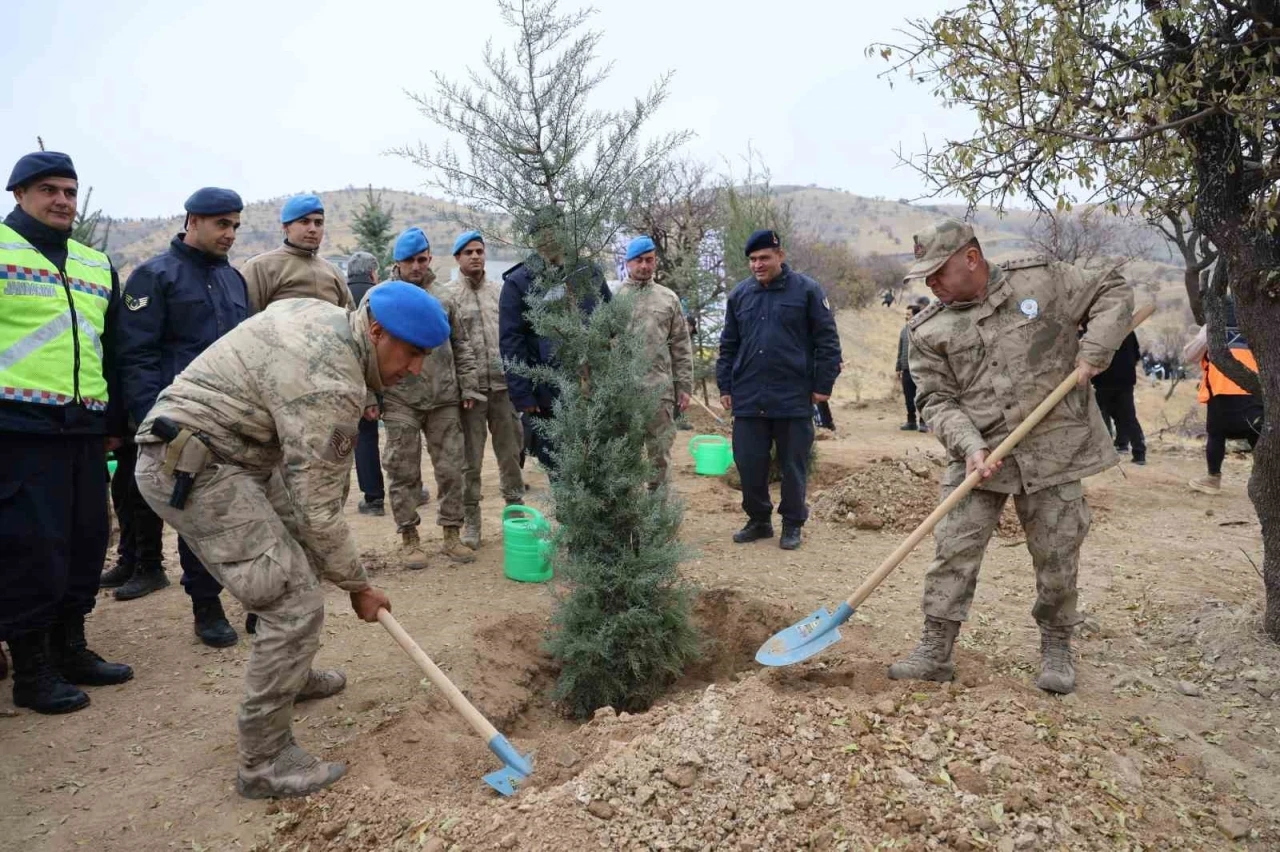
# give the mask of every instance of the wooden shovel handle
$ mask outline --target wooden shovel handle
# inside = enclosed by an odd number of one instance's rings
[[[498,735],[496,728],[482,715],[429,657],[386,609],[380,609],[378,613],[379,622],[403,649],[419,666],[434,686],[442,692],[449,703],[487,743]]]
[[[978,485],[982,476],[981,470],[975,470],[918,526],[852,594],[846,601],[855,610],[905,558],[948,512]],[[1031,413],[1011,434],[1007,436],[987,458],[988,465],[1005,458],[1078,383],[1079,371],[1074,369]],[[1154,305],[1147,305],[1135,312],[1129,331],[1133,331],[1154,312]]]
[[[716,414],[704,403],[695,396],[691,394],[690,397],[696,404],[702,408],[719,423],[724,424],[726,421]]]

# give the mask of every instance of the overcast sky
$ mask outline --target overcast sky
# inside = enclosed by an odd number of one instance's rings
[[[36,148],[36,135],[73,157],[83,186],[94,186],[93,205],[116,217],[175,214],[192,189],[211,184],[232,187],[250,201],[306,191],[368,185],[424,191],[425,172],[385,150],[408,143],[441,141],[439,131],[419,116],[404,91],[429,91],[435,69],[456,77],[479,65],[485,39],[510,43],[492,2],[429,3],[416,0],[315,0],[311,3],[233,0],[203,3],[45,0],[15,4],[6,14],[10,85],[0,91],[7,131],[0,142],[0,166],[6,175],[15,158]],[[831,0],[645,0],[599,0],[594,25],[604,33],[601,56],[616,61],[612,77],[600,88],[596,106],[623,105],[667,68],[675,72],[668,103],[650,125],[654,132],[688,128],[697,134],[688,151],[711,162],[736,161],[752,144],[772,168],[775,182],[839,187],[866,196],[916,197],[924,188],[912,170],[895,166],[898,145],[910,151],[969,131],[972,121],[966,114],[942,109],[923,87],[876,78],[887,63],[863,56],[868,43],[892,38],[906,17],[931,16],[958,0],[838,3]]]

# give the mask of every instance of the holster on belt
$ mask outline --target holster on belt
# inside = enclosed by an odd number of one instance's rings
[[[180,426],[167,418],[159,417],[153,421],[151,433],[167,443],[162,470],[175,479],[174,489],[169,501],[170,506],[177,509],[183,509],[196,475],[208,466],[211,454],[208,447],[192,430]]]

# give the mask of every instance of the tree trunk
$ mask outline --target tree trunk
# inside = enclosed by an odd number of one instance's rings
[[[1275,403],[1280,397],[1280,301],[1263,292],[1264,273],[1255,276],[1255,284],[1246,300],[1237,294],[1240,319],[1253,353],[1259,364],[1259,378],[1262,384],[1265,412],[1262,432],[1253,454],[1253,470],[1249,481],[1248,492],[1261,523],[1263,542],[1263,579],[1266,595],[1264,629],[1273,640],[1280,643],[1280,428],[1276,422],[1280,414]]]

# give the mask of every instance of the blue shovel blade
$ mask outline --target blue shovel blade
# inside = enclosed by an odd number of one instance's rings
[[[833,613],[822,607],[795,624],[777,633],[763,644],[755,656],[758,663],[769,666],[786,666],[812,657],[841,639],[838,627],[850,618],[854,610],[846,603],[842,603]]]
[[[503,796],[512,796],[517,792],[522,781],[532,773],[532,754],[521,755],[501,733],[488,742],[489,749],[505,764],[502,768],[485,775],[483,781]]]

